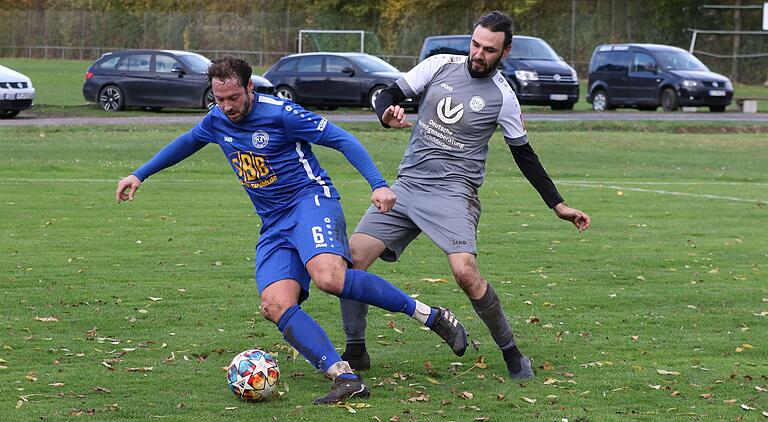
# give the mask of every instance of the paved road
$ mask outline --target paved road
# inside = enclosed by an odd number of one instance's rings
[[[768,123],[768,113],[745,114],[741,113],[678,112],[674,113],[652,112],[636,112],[578,113],[525,113],[525,121],[683,121]],[[157,115],[149,114],[144,116],[115,117],[111,116],[99,117],[67,117],[51,118],[21,115],[14,119],[0,120],[0,128],[12,126],[59,126],[82,125],[125,125],[194,124],[201,119],[202,114],[176,115]],[[367,122],[376,121],[375,114],[370,113],[322,113],[333,122]]]

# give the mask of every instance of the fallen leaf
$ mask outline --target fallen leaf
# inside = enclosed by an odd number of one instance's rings
[[[50,316],[46,317],[35,317],[35,320],[43,322],[58,322],[59,320],[57,317],[53,316]]]
[[[737,400],[735,399],[730,399],[726,400],[723,400],[723,403],[728,404],[732,404],[736,403]]]
[[[159,301],[164,299],[161,297],[149,297],[150,300],[155,301]]]
[[[497,393],[497,400],[499,401],[503,401],[505,399],[505,395],[503,393],[499,393],[498,395]]]
[[[57,383],[52,383],[48,384],[49,386],[56,387],[63,387],[65,384],[61,382],[55,382]]]
[[[740,406],[743,410],[748,411],[754,410],[756,409],[745,404],[741,404]]]
[[[153,370],[153,367],[131,367],[129,368],[125,368],[125,371],[132,372],[149,372]]]
[[[532,399],[527,397],[521,396],[521,399],[527,402],[528,403],[533,404],[537,402],[537,399]]]
[[[460,397],[467,400],[470,400],[474,398],[474,394],[470,392],[466,391],[465,391],[461,393]]]
[[[701,394],[700,397],[707,400],[713,398],[714,395],[711,393],[704,393],[706,394]]]
[[[448,280],[444,278],[423,278],[419,281],[422,281],[432,283],[448,283]]]
[[[663,369],[657,369],[657,371],[656,372],[661,375],[680,375],[680,373],[676,371],[670,371]]]

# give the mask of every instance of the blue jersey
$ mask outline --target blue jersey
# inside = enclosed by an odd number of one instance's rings
[[[338,199],[339,195],[328,176],[311,150],[310,144],[324,145],[341,151],[368,181],[373,189],[386,186],[386,182],[361,144],[351,135],[319,116],[290,101],[267,95],[254,93],[254,103],[244,121],[234,123],[216,106],[189,132],[170,144],[134,173],[141,180],[158,171],[182,160],[209,143],[218,144],[260,216],[268,224],[275,213],[294,205],[306,196],[315,195]]]

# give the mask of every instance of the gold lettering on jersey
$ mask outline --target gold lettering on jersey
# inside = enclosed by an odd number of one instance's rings
[[[231,164],[242,184],[247,187],[256,188],[267,186],[277,181],[278,177],[273,171],[268,161],[264,156],[245,151],[237,151],[228,155]]]

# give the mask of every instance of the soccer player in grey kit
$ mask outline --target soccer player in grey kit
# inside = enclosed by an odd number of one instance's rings
[[[390,213],[382,214],[372,206],[363,217],[349,240],[355,269],[365,270],[379,257],[387,261],[395,261],[411,241],[423,232],[446,253],[454,277],[487,327],[502,353],[511,377],[515,379],[531,379],[534,375],[530,359],[518,349],[498,295],[479,273],[476,260],[476,230],[480,215],[478,189],[483,181],[489,141],[498,124],[520,170],[558,217],[571,222],[581,233],[589,227],[590,219],[584,212],[566,205],[528,142],[519,103],[514,92],[497,68],[499,63],[510,51],[513,36],[511,18],[498,11],[492,11],[478,20],[473,31],[469,56],[437,55],[426,59],[381,93],[374,107],[383,126],[394,128],[412,127],[399,103],[407,98],[422,95],[417,121],[399,168],[398,178],[392,187],[399,199]],[[341,305],[347,348],[342,356],[354,369],[370,368],[370,358],[365,346],[367,305],[342,298]]]

